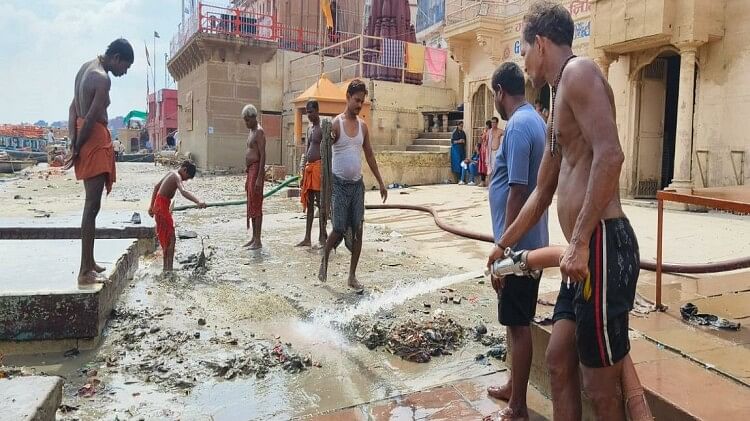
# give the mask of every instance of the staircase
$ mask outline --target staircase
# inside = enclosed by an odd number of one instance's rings
[[[406,151],[411,152],[425,152],[450,153],[451,143],[451,136],[462,116],[462,113],[454,112],[447,114],[454,118],[448,121],[448,131],[444,132],[437,131],[438,127],[433,127],[431,131],[424,131],[420,132],[412,144],[406,147]]]
[[[451,142],[451,132],[420,132],[412,144],[407,146],[405,151],[414,152],[450,152]]]

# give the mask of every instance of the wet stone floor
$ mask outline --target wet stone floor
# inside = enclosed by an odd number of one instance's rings
[[[367,224],[358,277],[367,287],[362,295],[345,286],[350,254],[343,246],[332,256],[328,282],[318,282],[319,251],[293,247],[302,238],[304,223],[297,200],[274,196],[265,202],[263,250],[255,253],[241,247],[247,240],[243,206],[213,208],[176,214],[178,229],[195,231],[197,238],[177,240],[177,259],[182,267],[171,276],[161,276],[161,252],[142,258],[137,273],[124,292],[96,350],[26,356],[7,356],[4,363],[32,372],[59,375],[65,379],[63,404],[57,415],[59,420],[119,419],[260,420],[304,418],[494,373],[505,366],[491,351],[503,346],[502,332],[495,321],[496,303],[492,290],[475,269],[451,267],[416,255],[414,243],[383,225]],[[432,345],[424,363],[411,362],[390,352],[405,347],[388,340],[387,333],[404,326],[416,326]],[[435,320],[458,326],[449,342]],[[476,336],[477,325],[487,327],[486,335]]]

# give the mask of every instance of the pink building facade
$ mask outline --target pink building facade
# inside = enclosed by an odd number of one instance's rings
[[[167,144],[167,136],[171,134],[177,130],[177,90],[171,89],[162,89],[154,93],[149,94],[148,101],[148,117],[147,126],[151,147],[156,151],[163,149]]]

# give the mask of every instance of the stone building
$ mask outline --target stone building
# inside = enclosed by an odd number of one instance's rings
[[[653,197],[657,189],[742,185],[748,177],[747,151],[750,144],[742,122],[748,102],[750,59],[750,32],[745,23],[750,14],[750,2],[730,0],[612,0],[559,1],[570,11],[575,21],[574,52],[593,58],[607,75],[615,94],[618,130],[626,158],[620,184],[623,197]],[[488,81],[495,67],[507,59],[522,64],[520,53],[521,18],[531,2],[523,0],[503,3],[466,0],[446,0],[446,20],[444,36],[454,57],[461,65],[464,76],[465,119],[473,130],[493,113]],[[547,91],[527,89],[528,100],[548,97]]]

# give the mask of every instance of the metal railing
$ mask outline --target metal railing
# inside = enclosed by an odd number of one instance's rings
[[[446,25],[458,24],[481,17],[506,18],[523,13],[528,7],[529,0],[446,0]]]
[[[384,38],[365,35],[346,34],[352,37],[290,61],[289,70],[289,92],[299,92],[309,87],[323,75],[336,84],[357,77],[361,77],[405,83],[416,84],[421,84],[433,78],[426,65],[421,73],[410,72],[407,68],[405,60],[401,60],[401,66],[385,65],[381,60],[383,53]],[[441,75],[444,81],[430,84],[432,86],[445,86],[445,67]]]
[[[281,23],[272,15],[259,13],[242,8],[231,8],[215,6],[198,2],[196,13],[186,20],[184,25],[178,25],[178,30],[170,42],[170,52],[173,57],[195,34],[200,33],[239,37],[247,39],[276,43],[279,49],[289,50],[306,53],[318,50],[322,47],[345,40],[355,35],[342,32],[321,34],[318,30]]]

